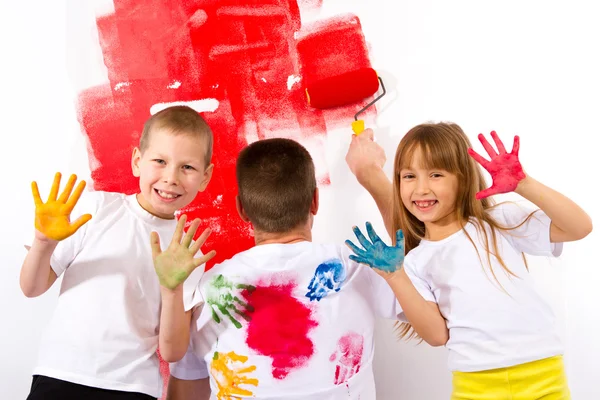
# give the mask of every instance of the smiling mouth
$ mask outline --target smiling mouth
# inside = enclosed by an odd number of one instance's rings
[[[421,210],[425,210],[429,209],[438,203],[438,201],[436,200],[429,200],[425,201],[413,201],[413,205],[414,204]]]
[[[181,195],[174,193],[167,192],[156,189],[153,190],[158,194],[158,196],[166,200],[172,200],[181,197]]]

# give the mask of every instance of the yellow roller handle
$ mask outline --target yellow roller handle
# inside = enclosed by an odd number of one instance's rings
[[[352,122],[352,130],[353,130],[355,135],[359,135],[361,133],[365,130],[365,125],[364,120],[357,120]]]

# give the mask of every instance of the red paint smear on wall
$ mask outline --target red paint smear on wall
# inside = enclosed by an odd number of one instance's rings
[[[190,220],[197,217],[214,230],[204,248],[218,251],[208,267],[254,245],[251,229],[238,218],[235,206],[235,160],[238,153],[248,142],[268,137],[289,137],[301,142],[320,143],[316,138],[324,138],[328,129],[337,126],[349,127],[354,113],[367,102],[325,111],[312,109],[306,104],[303,82],[336,72],[343,73],[359,66],[370,66],[367,49],[358,17],[346,16],[301,28],[299,4],[292,0],[238,0],[181,2],[176,0],[149,0],[142,4],[133,0],[114,0],[115,13],[97,18],[99,40],[110,83],[104,86],[92,87],[80,93],[78,104],[79,121],[86,136],[94,189],[132,194],[138,191],[138,180],[131,175],[130,159],[132,150],[138,143],[142,128],[153,104],[214,98],[220,102],[216,111],[202,113],[214,131],[214,173],[210,185],[184,211]],[[329,184],[328,172],[322,168],[318,171],[320,184]],[[302,38],[298,41],[294,36],[297,32]],[[289,79],[296,82],[288,87]]]
[[[247,330],[248,335],[246,341],[248,346],[259,353],[272,358],[272,376],[277,379],[283,379],[294,369],[305,365],[314,352],[313,342],[308,338],[309,331],[318,325],[312,318],[312,311],[297,299],[291,296],[296,284],[292,282],[282,284],[263,286],[259,284],[253,291],[243,291],[242,293],[249,305],[254,307]]]

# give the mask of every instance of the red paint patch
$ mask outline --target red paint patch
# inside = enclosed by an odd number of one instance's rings
[[[138,180],[131,175],[130,161],[133,148],[137,146],[144,122],[150,115],[150,107],[157,103],[215,98],[219,101],[218,110],[203,114],[215,133],[214,168],[212,183],[184,211],[190,219],[199,218],[214,231],[204,249],[216,249],[217,255],[209,262],[208,268],[254,245],[250,226],[240,222],[235,207],[235,160],[239,151],[251,140],[275,136],[292,138],[301,142],[325,136],[327,129],[336,126],[350,127],[353,115],[363,104],[322,111],[310,108],[306,102],[303,86],[306,81],[324,74],[343,73],[359,66],[370,66],[367,49],[358,18],[353,16],[333,19],[301,29],[303,39],[297,42],[294,36],[300,29],[300,8],[295,0],[214,1],[148,0],[142,4],[133,0],[114,0],[115,13],[97,18],[99,40],[110,84],[91,88],[80,93],[78,107],[80,123],[89,143],[90,164],[94,189],[132,194],[139,191]],[[329,184],[329,178],[324,161],[317,172],[320,184]],[[302,7],[321,6],[321,0],[302,0]],[[318,147],[312,151],[323,153]]]
[[[250,313],[251,319],[248,325],[247,345],[258,353],[272,358],[272,376],[277,379],[283,379],[294,369],[305,366],[307,362],[314,352],[313,342],[308,337],[308,332],[319,324],[311,318],[311,310],[297,299],[291,296],[296,284],[291,282],[286,284],[263,286],[259,285],[251,292],[247,291],[241,292],[250,306],[254,306],[254,312]]]
[[[156,103],[214,98],[221,102],[215,113],[203,113],[215,133],[214,176],[206,191],[184,210],[190,219],[199,217],[215,231],[204,247],[218,251],[208,268],[253,245],[250,227],[239,220],[235,207],[235,160],[240,149],[247,145],[247,136],[253,140],[276,136],[293,138],[301,142],[311,136],[325,134],[327,127],[343,125],[349,127],[353,115],[363,104],[323,111],[309,108],[304,95],[304,82],[370,65],[367,48],[358,18],[354,16],[335,18],[303,28],[298,43],[293,36],[301,28],[298,4],[291,0],[247,3],[240,1],[197,1],[192,5],[173,0],[154,0],[142,6],[131,1],[116,0],[114,14],[98,18],[99,38],[111,85],[87,89],[79,95],[79,120],[88,139],[94,189],[130,193],[138,192],[138,182],[130,172],[131,151],[138,143],[144,121],[150,116],[150,107]],[[318,172],[320,185],[329,184],[330,179],[322,161]],[[298,77],[302,80],[288,88],[288,77]],[[313,149],[319,161],[323,152],[320,148]]]
[[[338,359],[336,366],[334,383],[337,385],[347,382],[352,376],[359,372],[363,352],[364,340],[362,336],[356,333],[351,332],[341,337],[338,342],[336,352],[331,355],[330,360],[332,362]]]

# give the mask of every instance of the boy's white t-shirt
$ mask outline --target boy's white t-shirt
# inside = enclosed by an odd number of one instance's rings
[[[98,191],[84,193],[70,216],[72,221],[88,212],[93,217],[73,235],[59,243],[51,258],[51,266],[58,276],[64,273],[56,308],[49,324],[42,335],[38,361],[33,373],[97,388],[144,393],[157,398],[161,396],[163,383],[159,370],[159,360],[157,354],[161,300],[159,283],[154,269],[150,244],[150,231],[158,232],[163,250],[170,242],[176,226],[176,220],[166,220],[153,216],[142,208],[134,195]],[[202,272],[202,265],[199,271],[188,278],[184,285],[186,307],[191,308],[192,295]]]
[[[552,309],[536,291],[533,280],[528,271],[522,253],[541,256],[559,256],[562,250],[562,243],[550,243],[550,219],[540,209],[523,225],[513,230],[507,231],[496,230],[498,250],[505,264],[516,277],[507,274],[495,257],[491,258],[493,271],[500,284],[495,279],[489,267],[483,236],[472,222],[468,223],[465,228],[477,248],[462,230],[440,241],[422,240],[418,246],[406,255],[404,265],[406,273],[425,300],[437,302],[449,328],[449,340],[446,346],[449,351],[449,368],[453,371],[470,372],[507,367],[562,354],[563,347],[557,333]],[[504,203],[490,210],[491,216],[502,226],[514,227],[522,223],[533,210],[529,210],[515,203]],[[486,224],[489,243],[493,251],[491,228]]]
[[[402,311],[392,291],[384,279],[369,268],[348,260],[349,250],[344,246],[301,242],[290,244],[268,244],[256,246],[233,257],[204,274],[195,295],[196,302],[202,304],[194,309],[191,330],[191,347],[183,360],[172,365],[171,374],[180,379],[197,379],[207,377],[199,358],[205,361],[210,371],[212,394],[220,398],[246,398],[307,400],[312,399],[376,399],[372,367],[376,316],[396,320]]]

